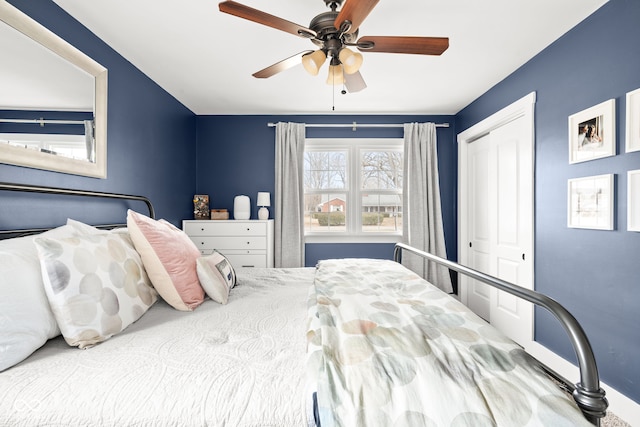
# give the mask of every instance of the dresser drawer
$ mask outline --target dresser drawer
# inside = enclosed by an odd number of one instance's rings
[[[218,251],[226,257],[234,268],[260,268],[271,267],[267,262],[267,252],[263,250],[258,250],[254,251],[250,250],[246,251],[234,250],[228,250],[224,251]],[[205,249],[200,251],[203,256],[210,255],[215,251],[212,249]]]
[[[265,250],[267,247],[267,238],[263,236],[249,236],[245,237],[227,236],[189,236],[199,249],[216,249],[220,251],[224,249],[260,249]]]
[[[264,256],[267,254],[267,250],[259,249],[248,249],[243,250],[237,249],[218,249],[207,248],[203,249],[199,249],[202,255],[211,255],[215,250],[225,255],[257,255]]]
[[[218,222],[214,220],[210,221],[188,222],[184,223],[184,231],[191,236],[209,236],[213,235],[218,236],[265,236],[267,233],[267,225],[265,222],[247,221],[236,222],[230,221]]]
[[[267,267],[267,258],[266,254],[244,254],[228,253],[222,252],[228,259],[231,264],[234,268],[263,268]]]

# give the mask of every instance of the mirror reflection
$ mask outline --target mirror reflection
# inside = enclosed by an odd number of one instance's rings
[[[4,59],[0,68],[0,162],[102,178],[106,177],[106,69],[12,6],[2,1],[0,7],[0,58]]]

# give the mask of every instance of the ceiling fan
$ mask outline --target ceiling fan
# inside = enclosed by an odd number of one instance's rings
[[[361,54],[348,48],[354,47],[363,52],[376,52],[429,55],[440,55],[449,47],[449,40],[445,37],[374,36],[365,36],[358,39],[359,27],[380,0],[323,0],[330,11],[319,14],[312,19],[308,28],[230,0],[219,3],[219,11],[309,39],[320,48],[316,50],[306,50],[276,63],[253,74],[257,78],[267,78],[301,63],[310,74],[317,75],[324,62],[329,58],[329,72],[327,83],[333,85],[343,85],[350,92],[356,92],[364,89],[366,85],[359,71],[363,58]]]

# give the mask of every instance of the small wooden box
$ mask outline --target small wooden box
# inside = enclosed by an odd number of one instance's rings
[[[228,220],[229,218],[229,213],[227,209],[211,209],[211,220]]]

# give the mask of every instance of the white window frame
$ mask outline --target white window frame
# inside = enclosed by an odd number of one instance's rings
[[[362,232],[362,208],[361,169],[361,151],[398,151],[402,153],[404,149],[404,138],[306,138],[305,143],[305,151],[347,151],[347,187],[343,190],[332,190],[328,193],[346,193],[347,228],[345,232],[305,232],[304,237],[306,243],[396,243],[401,241],[402,235],[402,229],[395,232]],[[402,194],[402,189],[388,193]]]

